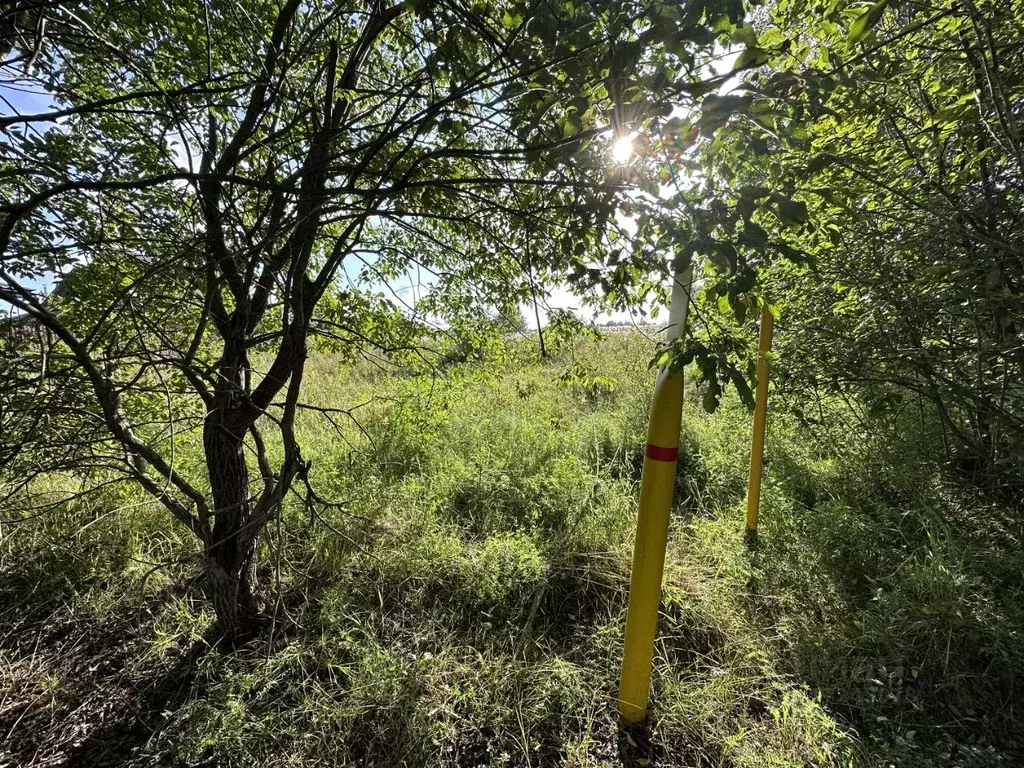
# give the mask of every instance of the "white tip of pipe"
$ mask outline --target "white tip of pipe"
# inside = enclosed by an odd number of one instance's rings
[[[671,342],[679,338],[683,333],[686,324],[690,299],[690,294],[692,283],[692,267],[687,267],[686,269],[675,274],[673,281],[668,325],[666,329],[666,340]]]

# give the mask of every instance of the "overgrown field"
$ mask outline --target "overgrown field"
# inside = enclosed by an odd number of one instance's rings
[[[305,385],[309,401],[328,410],[302,412],[303,451],[321,496],[338,504],[292,505],[264,542],[261,576],[275,624],[261,639],[237,651],[208,647],[203,634],[212,621],[193,544],[159,507],[126,485],[110,484],[54,514],[1,523],[0,540],[0,765],[329,766],[1007,766],[1024,764],[1024,614],[1020,516],[942,477],[928,413],[910,406],[895,423],[875,421],[852,404],[823,403],[804,426],[778,408],[771,417],[760,545],[748,550],[741,531],[751,416],[733,399],[708,416],[690,389],[655,665],[652,711],[647,731],[618,735],[615,702],[642,449],[653,374],[647,369],[653,343],[638,334],[610,334],[605,340],[570,345],[545,362],[526,344],[484,361],[449,361],[433,377],[325,356],[311,361]],[[82,479],[56,476],[36,493],[75,490]],[[178,462],[199,462],[194,436],[183,435]]]

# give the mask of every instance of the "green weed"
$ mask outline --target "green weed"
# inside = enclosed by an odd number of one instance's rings
[[[442,376],[325,355],[309,361],[309,402],[330,412],[305,410],[297,424],[314,483],[336,506],[290,504],[262,543],[260,572],[275,625],[258,643],[231,653],[205,644],[209,616],[195,546],[128,485],[107,485],[45,517],[3,524],[0,637],[6,695],[0,723],[19,762],[105,757],[127,765],[307,766],[849,766],[1012,765],[1023,752],[1016,721],[1021,705],[1024,619],[1019,587],[1024,567],[1011,514],[942,476],[926,421],[856,429],[845,404],[828,402],[810,427],[781,411],[771,413],[760,538],[752,550],[741,536],[751,415],[733,398],[707,416],[689,385],[647,734],[619,736],[615,698],[651,383],[650,343],[633,333],[603,339],[563,344],[544,362],[523,344],[486,357],[449,350]],[[48,478],[40,493],[82,487],[74,478]],[[182,438],[183,461],[198,462],[198,446]],[[81,630],[88,642],[68,643]]]

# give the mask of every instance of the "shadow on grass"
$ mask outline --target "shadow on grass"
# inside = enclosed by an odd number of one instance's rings
[[[982,504],[965,514],[965,498],[947,495],[911,509],[876,503],[855,507],[831,500],[807,509],[796,504],[763,527],[758,551],[747,554],[758,576],[749,586],[748,605],[750,618],[772,633],[784,626],[779,650],[786,672],[821,695],[823,706],[857,736],[857,765],[931,766],[938,763],[965,767],[1024,764],[1024,743],[1018,717],[1024,706],[1024,626],[1024,560],[1014,536],[998,541],[974,535],[988,526],[977,519],[996,510]],[[970,520],[969,529],[957,519]]]
[[[88,582],[74,583],[65,571],[63,579],[45,578],[26,594],[4,590],[11,608],[0,613],[0,656],[5,662],[4,698],[0,714],[0,756],[19,766],[47,765],[100,766],[125,765],[160,726],[166,715],[183,701],[193,680],[196,662],[208,651],[209,643],[196,641],[177,652],[152,653],[154,613],[171,597],[186,590],[184,582],[128,604],[122,599],[101,616],[75,602],[74,594],[88,590]],[[15,577],[6,586],[24,585],[25,579]]]
[[[107,711],[100,725],[88,732],[78,744],[68,751],[67,764],[84,768],[123,765],[136,756],[140,748],[157,735],[167,720],[168,714],[174,712],[189,697],[195,677],[196,663],[211,649],[206,641],[195,641],[170,669],[152,677],[139,680],[122,693],[114,708]]]

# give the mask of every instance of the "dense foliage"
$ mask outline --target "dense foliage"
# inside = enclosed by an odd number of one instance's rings
[[[802,2],[779,2],[766,9],[741,56],[761,65],[728,95],[707,98],[693,123],[705,137],[692,154],[705,177],[689,213],[690,231],[698,233],[709,265],[708,309],[725,323],[745,317],[738,295],[759,268],[758,290],[786,314],[778,353],[785,389],[806,412],[823,393],[844,393],[883,413],[924,406],[938,411],[948,460],[990,486],[1018,495],[1024,473],[1024,243],[1022,239],[1024,59],[1024,21],[1020,4],[975,3],[897,4],[881,0],[873,5],[830,3],[811,14]]]

